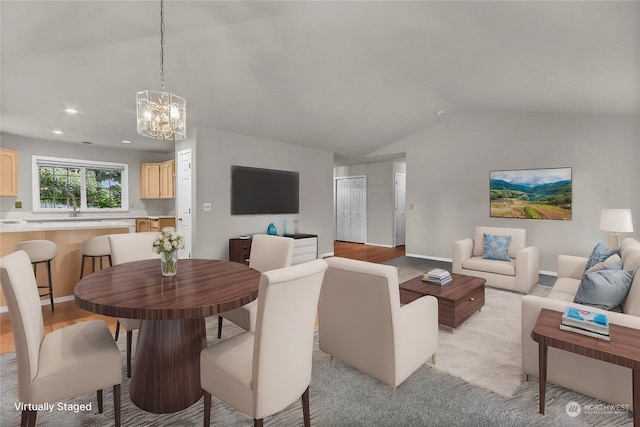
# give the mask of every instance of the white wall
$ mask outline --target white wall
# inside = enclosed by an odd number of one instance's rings
[[[269,140],[226,132],[199,126],[197,133],[195,163],[196,190],[194,199],[195,216],[193,258],[228,259],[228,239],[246,233],[265,233],[269,223],[274,222],[280,235],[283,231],[285,220],[297,220],[298,232],[318,234],[320,255],[333,252],[332,182],[333,153]],[[296,171],[300,173],[300,213],[296,215],[230,215],[230,169],[232,165]],[[212,203],[212,210],[206,212],[202,210],[203,203]]]
[[[173,158],[173,153],[163,153],[126,149],[108,148],[95,145],[76,144],[57,141],[32,139],[13,135],[1,134],[1,147],[19,151],[19,197],[0,197],[0,214],[2,218],[12,217],[14,218],[32,216],[32,156],[36,155],[100,161],[110,161],[128,164],[129,172],[129,202],[134,206],[129,210],[133,215],[173,215],[173,200],[166,200],[140,199],[140,162],[160,162]],[[16,201],[22,201],[22,208],[18,209],[14,206]]]
[[[451,258],[452,241],[472,236],[475,225],[526,228],[528,243],[540,248],[540,270],[556,271],[557,254],[588,255],[597,242],[607,243],[607,233],[598,229],[601,208],[631,208],[634,216],[634,238],[640,237],[640,175],[638,164],[640,157],[640,122],[637,117],[626,116],[576,115],[565,114],[469,113],[451,117],[430,128],[405,138],[375,153],[380,154],[405,153],[407,168],[407,227],[406,248],[407,254]],[[573,218],[569,221],[502,219],[489,217],[489,171],[494,170],[544,168],[571,167],[573,183]]]

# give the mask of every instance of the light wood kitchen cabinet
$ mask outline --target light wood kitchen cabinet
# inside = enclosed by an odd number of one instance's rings
[[[160,198],[175,198],[175,160],[171,160],[167,161],[160,164]]]
[[[0,196],[18,196],[18,151],[6,149],[0,149]]]
[[[161,218],[136,218],[136,232],[160,232],[163,228],[168,227],[175,227],[175,218],[171,217],[163,217]]]
[[[160,164],[156,163],[140,163],[140,198],[160,198]]]
[[[140,190],[141,198],[150,198],[154,199],[165,198],[175,198],[175,160],[171,160],[160,163],[140,163]]]

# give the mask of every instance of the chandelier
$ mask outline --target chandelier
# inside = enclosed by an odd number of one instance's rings
[[[140,135],[163,140],[182,140],[186,138],[186,99],[169,92],[165,92],[164,75],[164,0],[161,0],[160,17],[160,65],[161,91],[147,90],[137,92],[137,131]]]

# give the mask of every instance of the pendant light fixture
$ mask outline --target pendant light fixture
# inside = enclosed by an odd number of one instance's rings
[[[186,138],[186,99],[169,92],[165,92],[164,81],[164,0],[161,0],[160,11],[160,67],[161,91],[145,90],[136,93],[137,103],[137,132],[141,135],[157,139],[178,141]]]

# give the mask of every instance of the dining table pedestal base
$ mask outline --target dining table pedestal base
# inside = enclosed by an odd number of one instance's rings
[[[205,320],[201,318],[193,319],[157,320],[142,320],[139,331],[130,386],[130,396],[135,406],[152,413],[172,413],[185,409],[199,400],[202,395],[200,380],[200,353],[207,345]]]

